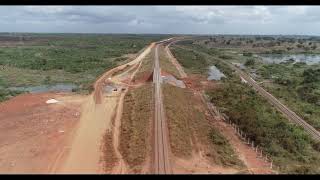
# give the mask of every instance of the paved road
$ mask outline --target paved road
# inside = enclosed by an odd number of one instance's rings
[[[158,46],[157,44],[155,51],[155,60],[153,77],[153,81],[155,85],[155,108],[154,129],[155,133],[154,150],[154,173],[157,174],[168,174],[172,173],[169,157],[169,151],[168,132],[165,115],[164,115],[162,99],[161,82],[161,73],[159,65]]]
[[[320,132],[318,131],[310,125],[295,113],[286,106],[283,104],[276,98],[271,94],[264,89],[254,80],[246,73],[239,68],[230,63],[223,61],[221,61],[229,66],[234,70],[236,71],[238,75],[242,78],[261,95],[269,101],[273,106],[277,108],[277,110],[284,114],[287,118],[290,121],[297,124],[304,128],[307,133],[311,135],[311,137],[315,139],[316,141],[320,141]],[[211,56],[211,55],[201,52],[197,52],[205,56]],[[188,48],[184,48],[190,50],[192,50]]]

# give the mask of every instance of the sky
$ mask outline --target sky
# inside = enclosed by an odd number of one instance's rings
[[[0,6],[0,32],[30,32],[53,33],[135,33],[142,34],[146,33],[157,34],[253,34],[312,35],[320,35],[320,6]]]

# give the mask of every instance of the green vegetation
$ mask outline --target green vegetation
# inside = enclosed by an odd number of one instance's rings
[[[219,156],[218,157],[216,160],[216,162],[221,162],[219,163],[226,166],[230,166],[243,167],[244,165],[242,161],[238,159],[238,158],[234,150],[228,140],[216,129],[212,128],[209,133],[209,138],[210,138],[213,145],[213,147]]]
[[[229,67],[222,63],[216,66],[228,77],[222,81],[217,87],[206,92],[211,98],[212,102],[235,123],[270,156],[271,156],[275,165],[280,166],[280,172],[291,173],[320,173],[320,164],[319,143],[314,142],[308,134],[301,128],[291,123],[285,118],[263,98],[257,94],[252,88],[241,82],[239,77],[235,75]],[[312,71],[307,73],[304,64],[298,63],[294,64],[290,63],[285,63],[278,65],[272,65],[264,66],[260,64],[255,64],[256,67],[264,67],[258,71],[262,76],[277,79],[277,86],[274,86],[278,93],[294,92],[298,86],[308,86],[312,84],[317,87],[312,92],[316,94],[318,87],[315,82],[317,82],[317,69],[315,65]],[[182,52],[176,56],[179,62],[184,66],[182,58],[190,59],[190,64],[196,53],[203,55],[204,59],[210,63],[216,63],[224,61],[230,61],[230,59],[222,58],[221,53],[228,53],[224,51],[217,53],[215,49],[204,48],[198,45],[190,45],[190,43],[186,46],[195,50],[189,50],[189,54]],[[313,114],[309,117],[315,118],[320,116],[313,116],[319,108],[311,107],[307,108],[306,104],[301,104],[300,111],[307,111]],[[230,53],[233,62],[239,56]],[[288,93],[285,97],[292,100],[292,94]],[[200,66],[195,66],[199,70],[204,69]],[[223,142],[216,137],[216,142]],[[305,89],[300,92],[308,92]],[[185,68],[192,68],[190,65]],[[181,52],[184,47],[180,47]],[[185,53],[185,56],[180,55]],[[284,92],[283,88],[287,89]],[[295,111],[298,109],[292,109]],[[297,66],[294,68],[290,67]]]
[[[251,58],[249,58],[245,63],[244,65],[247,66],[253,66],[255,64],[255,60]]]
[[[159,56],[159,62],[161,69],[166,71],[167,72],[171,74],[177,78],[180,78],[180,75],[177,69],[176,68],[171,62],[168,55],[163,46],[159,46],[158,50]]]
[[[122,121],[121,119],[120,136],[120,151],[123,156],[125,160],[134,172],[140,172],[148,154],[151,148],[149,143],[150,139],[150,125],[152,117],[153,108],[152,101],[152,84],[149,83],[140,87],[129,90],[124,99]]]
[[[319,165],[320,156],[318,151],[314,147],[314,143],[310,137],[305,133],[303,129],[294,125],[289,123],[276,109],[272,108],[268,102],[258,95],[249,87],[239,82],[239,80],[228,81],[220,88],[208,92],[208,95],[212,98],[211,101],[215,103],[234,123],[238,124],[242,130],[271,156],[275,164],[280,165],[282,172],[288,172],[293,173],[298,172],[300,167],[308,167],[308,173],[320,172]]]
[[[209,64],[204,57],[198,54],[192,52],[194,51],[190,50],[187,50],[177,46],[175,46],[171,48],[172,53],[183,67],[187,69],[185,70],[189,73],[203,73],[207,71],[208,69]]]
[[[90,86],[99,75],[108,70],[128,60],[127,54],[133,54],[137,53],[147,45],[152,42],[157,41],[165,37],[164,35],[114,35],[92,34],[19,34],[14,37],[3,34],[0,38],[0,45],[4,41],[11,46],[0,46],[0,77],[8,81],[7,87],[18,86],[32,86],[45,84],[64,83],[74,83],[79,86],[80,90],[87,93],[92,89]]]
[[[24,93],[20,91],[14,91],[0,88],[0,102],[3,101],[4,101],[19,94]]]
[[[274,53],[278,54],[285,53],[320,53],[319,47],[320,43],[319,39],[314,37],[282,36],[257,36],[253,35],[251,36],[229,35],[217,35],[213,36],[206,36],[194,38],[194,40],[192,43],[189,39],[188,42],[181,43],[181,45],[200,45],[210,49],[210,48],[229,49],[237,50],[239,52],[243,52],[243,56],[251,56],[251,53]]]
[[[313,65],[311,66],[304,63],[282,63],[280,64],[269,64],[262,66],[258,70],[258,72],[261,76],[261,80],[266,79],[271,80],[271,83],[263,84],[266,89],[300,116],[314,127],[320,131],[320,107],[319,109],[320,101],[320,81],[319,77],[320,67],[319,65]]]

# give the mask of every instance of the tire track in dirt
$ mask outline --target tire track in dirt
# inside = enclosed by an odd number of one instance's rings
[[[115,149],[116,156],[119,158],[118,166],[116,166],[112,172],[112,173],[117,174],[121,174],[128,173],[128,166],[124,160],[123,156],[121,154],[119,149],[120,145],[120,133],[121,121],[123,110],[124,98],[128,91],[129,84],[126,88],[126,90],[122,93],[121,93],[119,101],[116,115],[115,120],[115,124],[113,130],[113,141]],[[134,65],[137,66],[136,70],[134,71],[130,77],[130,81],[129,82],[131,83],[134,76],[140,68],[142,61],[140,61],[138,65]],[[118,75],[120,76],[124,73],[126,73],[132,69],[130,67],[128,70]]]
[[[122,98],[106,98],[103,94],[103,88],[107,79],[112,76],[113,73],[123,69],[127,66],[131,66],[140,62],[155,44],[153,43],[145,49],[139,56],[132,61],[112,69],[108,71],[98,78],[94,85],[94,91],[87,98],[85,103],[83,104],[80,122],[73,141],[71,144],[71,148],[65,160],[58,158],[63,156],[61,155],[58,156],[57,164],[62,164],[61,167],[57,167],[53,168],[52,173],[103,173],[103,165],[101,162],[101,143],[106,130],[111,129],[111,122],[116,109],[119,113],[122,111],[115,108],[120,107],[118,103],[123,104]],[[117,137],[113,137],[116,145],[118,141]],[[121,160],[121,154],[120,156],[120,162]],[[59,161],[65,161],[60,163]]]

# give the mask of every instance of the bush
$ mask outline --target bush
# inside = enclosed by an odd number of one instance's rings
[[[228,79],[221,87],[207,93],[211,97],[211,101],[221,108],[225,114],[245,132],[249,138],[256,142],[266,152],[273,157],[275,163],[281,163],[278,165],[284,165],[290,162],[294,162],[297,164],[302,165],[313,164],[314,167],[319,162],[319,157],[314,155],[314,145],[310,137],[301,128],[291,124],[279,114],[276,110],[272,108],[268,102],[258,95],[249,87],[234,79]],[[213,136],[213,138],[218,143],[222,144],[225,142],[217,137]],[[308,163],[307,164],[305,158],[309,158]],[[280,160],[281,159],[285,159],[287,161]],[[295,171],[291,169],[290,172]]]
[[[248,52],[244,52],[243,55],[244,56],[252,57],[253,55],[253,53]]]
[[[303,75],[304,79],[304,83],[306,83],[319,82],[320,80],[320,69],[316,69],[316,70],[310,68],[305,70],[304,69]]]
[[[252,58],[248,58],[250,59],[247,59],[244,65],[247,66],[253,66],[255,64],[255,60]]]
[[[232,57],[227,55],[220,55],[219,58],[224,59],[232,59]]]

